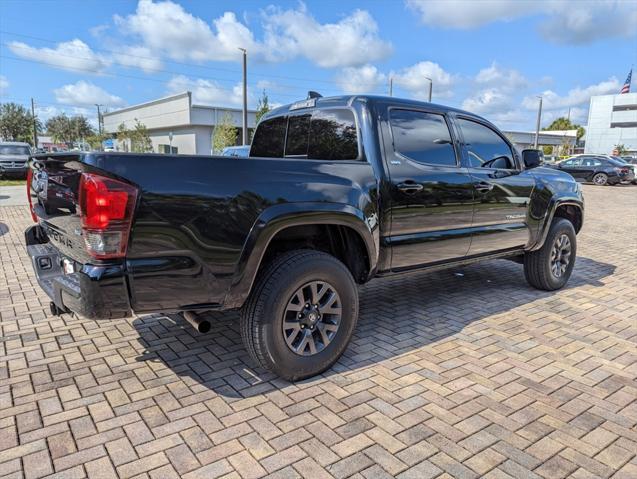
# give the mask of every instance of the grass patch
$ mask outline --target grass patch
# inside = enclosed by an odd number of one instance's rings
[[[0,179],[0,187],[5,186],[15,186],[24,185],[26,184],[26,180],[19,180],[21,179],[14,180]]]

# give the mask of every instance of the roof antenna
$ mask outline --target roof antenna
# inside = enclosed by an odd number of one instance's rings
[[[319,93],[315,91],[308,91],[307,99],[311,99],[322,98],[322,95]]]

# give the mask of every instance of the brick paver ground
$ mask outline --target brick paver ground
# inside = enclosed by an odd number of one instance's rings
[[[553,293],[535,291],[526,285],[520,265],[501,260],[442,272],[375,281],[361,289],[362,314],[354,339],[339,364],[323,376],[293,385],[255,368],[241,344],[234,314],[215,314],[213,332],[200,337],[180,318],[154,314],[125,320],[95,321],[48,314],[48,300],[36,286],[21,235],[29,220],[23,207],[0,207],[0,476],[13,477],[167,478],[260,477],[391,477],[410,478],[449,477],[577,477],[637,477],[637,187],[586,187],[586,225],[580,236],[578,261],[567,289]]]

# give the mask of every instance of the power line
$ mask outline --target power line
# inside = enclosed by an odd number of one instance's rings
[[[339,81],[335,80],[303,78],[298,77],[261,73],[257,70],[252,73],[255,77],[269,78],[276,78],[315,83],[326,83],[340,85]],[[161,61],[169,63],[203,69],[221,71],[232,73],[241,74],[242,70],[208,66],[168,59],[158,59]],[[102,52],[144,60],[157,61],[158,57],[149,57],[137,55],[129,53],[124,54],[120,51],[89,47],[93,51]],[[55,40],[12,32],[4,30],[0,30],[0,34],[7,34],[19,37],[27,38],[53,44],[58,44],[64,42],[63,40]],[[175,74],[184,74],[181,72],[176,72],[168,70],[156,69],[151,68],[152,71],[163,72]],[[95,60],[91,58],[76,57],[71,55],[64,55],[56,52],[57,55],[89,60]],[[112,62],[125,67],[132,67],[127,64],[111,60]],[[220,81],[233,81],[225,79],[205,78]],[[9,46],[6,42],[2,42],[5,46]],[[290,85],[280,85],[284,87]],[[367,84],[372,86],[372,83]]]

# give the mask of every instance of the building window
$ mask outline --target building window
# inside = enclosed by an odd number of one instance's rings
[[[637,110],[637,104],[633,104],[631,105],[619,105],[613,106],[613,111],[633,111]]]
[[[613,122],[615,123],[611,123],[610,127],[613,128],[637,128],[637,122]]]
[[[158,152],[164,154],[178,154],[178,147],[164,144],[159,144],[158,147]]]

